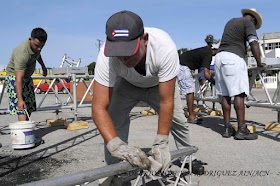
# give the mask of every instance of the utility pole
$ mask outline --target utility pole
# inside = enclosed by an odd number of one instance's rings
[[[96,44],[98,52],[99,52],[103,41],[99,39],[97,39],[98,43]]]

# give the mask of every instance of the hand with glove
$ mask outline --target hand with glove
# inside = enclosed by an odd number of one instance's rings
[[[169,136],[167,135],[157,134],[156,138],[153,144],[152,149],[149,153],[157,163],[157,164],[152,162],[151,169],[152,174],[156,174],[160,169],[161,168],[161,172],[164,173],[168,167],[169,163],[171,160],[171,156],[169,150],[169,146],[168,142],[169,140]],[[158,164],[159,162],[161,165],[161,167],[159,167]]]
[[[124,142],[118,137],[116,137],[112,139],[107,143],[107,148],[113,157],[115,157],[119,159],[128,161],[130,164],[135,165],[143,169],[145,169],[149,168],[151,164],[150,161],[147,156],[140,148],[132,146],[130,146]]]

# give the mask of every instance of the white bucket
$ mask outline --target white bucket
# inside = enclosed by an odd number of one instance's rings
[[[20,149],[29,148],[35,146],[35,137],[33,131],[35,127],[35,126],[34,122],[30,121],[20,121],[13,123],[9,124],[9,127],[11,131],[12,147],[14,149]]]

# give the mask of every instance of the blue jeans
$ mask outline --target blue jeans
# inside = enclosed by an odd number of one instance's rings
[[[111,102],[108,110],[118,135],[124,142],[128,143],[128,135],[129,131],[130,121],[129,113],[133,108],[139,101],[143,101],[147,103],[159,114],[159,86],[144,88],[137,87],[131,84],[121,77],[115,84],[113,91]],[[182,107],[180,94],[177,82],[176,80],[174,99],[173,124],[172,122],[171,134],[173,135],[177,149],[182,149],[186,147],[191,146],[190,141],[187,119],[184,114]],[[119,160],[111,156],[106,147],[106,145],[104,142],[105,155],[105,159],[107,164],[113,164],[119,162]]]

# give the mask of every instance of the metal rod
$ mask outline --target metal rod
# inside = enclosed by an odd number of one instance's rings
[[[263,78],[260,73],[261,72],[258,72],[259,76],[264,87],[265,92],[270,103],[272,106],[272,101],[269,94],[264,82]]]
[[[187,159],[190,157],[186,156],[185,157],[182,164],[180,168],[180,171],[176,177],[177,177],[175,182],[174,186],[177,186],[182,172],[187,160]]]
[[[55,177],[44,180],[37,181],[25,184],[22,185],[25,186],[55,186],[59,185],[60,186],[64,186],[82,184],[86,182],[92,182],[99,179],[115,175],[134,170],[138,169],[138,167],[132,166],[130,163],[126,162],[120,162],[120,163],[109,165],[99,168],[84,171],[76,173],[68,174],[63,176]],[[193,146],[171,152],[171,156],[173,160],[174,159],[185,156],[188,156],[196,152],[197,152],[198,148]]]
[[[279,109],[280,109],[280,103],[272,105],[270,103],[260,102],[245,101],[245,105],[248,106],[260,107],[264,108]]]
[[[251,91],[254,83],[255,83],[256,78],[257,74],[255,71],[252,71],[252,76],[250,78],[249,90]]]
[[[36,94],[36,92],[40,85],[43,79],[40,79],[40,80],[36,87],[34,91]]]
[[[1,104],[4,93],[6,85],[5,81],[4,81],[1,93],[0,100],[0,104]]]
[[[92,97],[93,95],[93,91],[92,93],[91,89],[88,88],[91,87],[91,84],[92,86],[94,79],[91,83],[89,87],[83,78],[83,80],[82,81],[86,88],[87,88],[87,92],[89,92]]]
[[[73,99],[74,107],[73,105],[74,109],[73,107],[74,111],[74,122],[77,122],[77,114],[78,116],[77,111],[77,90],[76,85],[77,87],[76,82],[76,74],[72,74],[73,84],[73,93],[72,91],[73,95]]]
[[[91,89],[92,83],[93,85],[94,80],[92,80],[89,86],[90,87],[87,87],[87,89],[80,103],[78,104],[81,105],[82,105],[84,100],[90,90],[90,92],[90,95],[93,96],[93,94],[91,90],[89,89]],[[84,81],[83,81],[86,87],[87,85]]]
[[[220,102],[219,98],[217,97],[203,97],[205,98],[198,97],[194,97],[195,100],[204,101],[216,102]]]
[[[55,94],[58,94],[58,81],[56,79],[55,84],[55,92],[54,90]],[[56,99],[55,103],[58,104],[58,97],[56,97]]]
[[[189,160],[189,173],[190,171],[189,176],[189,183],[193,182],[192,181],[192,155],[190,155]]]
[[[63,81],[59,78],[59,82],[60,81],[64,88],[65,90],[66,88],[66,91],[73,101],[73,98],[70,92],[66,86],[65,85]]]
[[[72,98],[74,98],[69,96],[66,102],[67,105],[69,103],[71,98]],[[76,82],[76,87],[77,87],[79,83],[81,78],[80,79],[79,77],[78,82]],[[74,89],[74,85],[73,83],[73,87],[72,94]],[[77,79],[77,76],[76,77]],[[74,99],[72,99],[72,100],[73,100]]]
[[[51,89],[54,93],[56,98],[56,102],[54,103],[59,104],[58,101],[58,99],[61,104],[64,102],[59,98],[58,91],[54,90],[56,89],[53,89],[52,85],[51,87],[50,84],[47,80],[46,82],[48,83],[49,87],[50,89],[49,88],[46,93],[47,94],[51,91],[49,90]],[[55,85],[57,82],[57,80],[58,78],[53,79],[55,80],[54,83]]]
[[[51,86],[48,81],[46,81],[49,85],[49,87],[45,94],[41,100],[41,101],[37,107],[40,108],[47,95],[55,80],[54,78],[52,82],[51,81]]]
[[[277,75],[278,73],[279,74],[279,71],[277,74],[276,75],[277,82],[277,86],[274,94],[272,100],[273,102],[277,102],[278,101],[279,87],[280,89],[279,83],[280,85],[279,76],[279,75]]]

